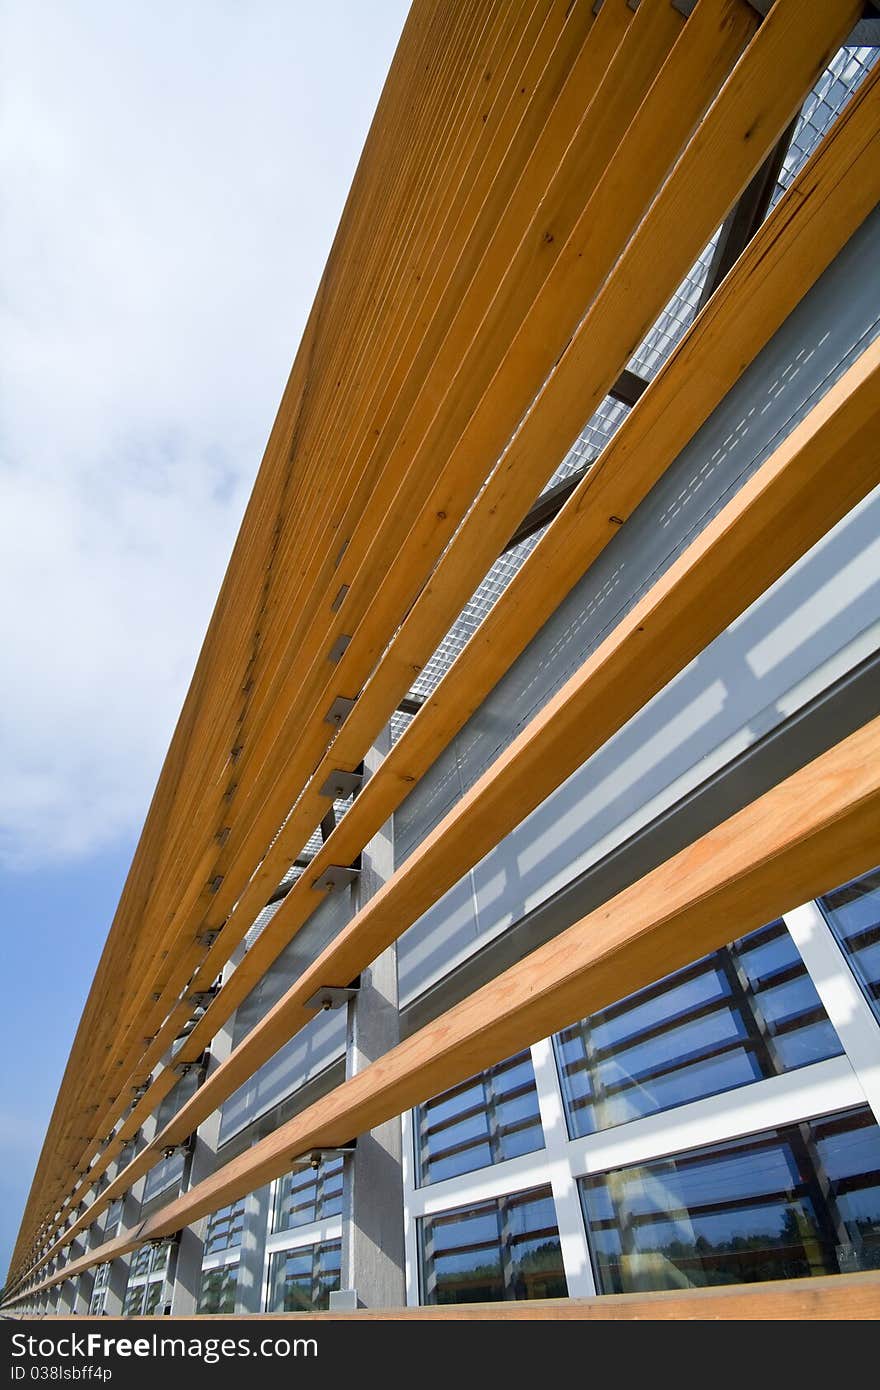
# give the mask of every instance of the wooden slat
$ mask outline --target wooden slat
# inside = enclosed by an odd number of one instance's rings
[[[292,1161],[313,1149],[338,1146],[528,1046],[728,942],[733,922],[742,935],[874,865],[880,839],[880,721],[876,719],[508,970],[139,1225],[85,1255],[37,1286],[41,1289],[132,1250],[147,1240],[169,1235],[289,1171]]]
[[[309,1321],[315,1323],[342,1321],[497,1321],[652,1320],[679,1321],[708,1320],[876,1320],[880,1315],[880,1273],[869,1272],[715,1287],[602,1296],[583,1299],[566,1299],[403,1307],[391,1309],[363,1309],[354,1313],[324,1312],[265,1313],[260,1316],[276,1321]],[[241,1321],[240,1315],[211,1315],[211,1323]],[[64,1315],[48,1314],[44,1321],[67,1321]]]

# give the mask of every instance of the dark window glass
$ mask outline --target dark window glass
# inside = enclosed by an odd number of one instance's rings
[[[876,1015],[880,1020],[880,867],[862,878],[844,885],[818,901],[833,932]]]
[[[563,1297],[567,1295],[554,1203],[549,1185],[419,1220],[423,1302],[430,1304]]]
[[[598,1286],[606,1293],[743,1283],[880,1268],[880,1130],[867,1107],[580,1180],[580,1185]]]
[[[198,1313],[234,1313],[236,1287],[238,1271],[238,1263],[234,1262],[224,1266],[202,1272],[198,1309]]]
[[[343,1177],[343,1158],[321,1159],[317,1168],[309,1165],[294,1170],[279,1180],[276,1191],[273,1230],[278,1231],[296,1228],[340,1214],[342,1209]]]
[[[140,1315],[142,1309],[144,1289],[144,1284],[138,1284],[133,1286],[129,1283],[124,1299],[122,1312],[124,1316]]]
[[[109,1280],[110,1264],[99,1265],[95,1273],[94,1281],[89,1310],[90,1316],[99,1316],[103,1313],[106,1300],[106,1293]]]
[[[542,1148],[544,1144],[534,1075],[530,1053],[526,1050],[418,1107],[414,1115],[419,1183],[425,1184],[451,1177]]]
[[[213,1214],[209,1219],[205,1238],[204,1253],[209,1254],[240,1246],[242,1235],[244,1203],[241,1202],[227,1206]]]
[[[330,1293],[340,1288],[341,1242],[335,1241],[311,1245],[273,1255],[270,1266],[270,1311],[280,1312],[328,1310]]]
[[[788,930],[780,919],[561,1032],[554,1040],[571,1136],[576,1138],[842,1053],[842,1048]]]

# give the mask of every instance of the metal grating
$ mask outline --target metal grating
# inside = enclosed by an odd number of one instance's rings
[[[880,57],[880,49],[873,47],[842,47],[828,66],[804,103],[770,204],[771,210],[799,172],[822,138]]]

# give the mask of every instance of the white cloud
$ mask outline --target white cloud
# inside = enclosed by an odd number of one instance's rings
[[[282,0],[134,4],[7,0],[3,17],[4,58],[0,170],[6,201],[0,233],[0,357],[0,649],[4,673],[0,698],[0,864],[25,867],[87,853],[138,827],[155,783],[261,454],[406,11],[404,0],[319,7]]]

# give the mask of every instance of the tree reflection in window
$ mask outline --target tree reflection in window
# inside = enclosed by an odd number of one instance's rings
[[[880,1268],[880,1130],[866,1107],[581,1180],[580,1184],[598,1285],[608,1293],[753,1282]]]
[[[419,1223],[423,1302],[431,1304],[565,1297],[567,1293],[554,1203],[549,1185],[421,1219]]]

